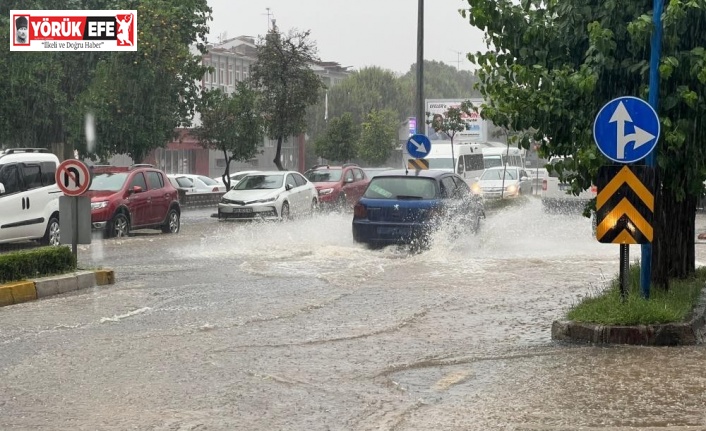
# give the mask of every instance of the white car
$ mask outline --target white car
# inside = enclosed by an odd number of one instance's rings
[[[0,151],[0,244],[28,240],[36,240],[45,245],[60,245],[59,198],[62,194],[55,180],[55,172],[60,162],[57,156],[43,148],[16,148]]]
[[[249,170],[247,171],[242,171],[230,174],[231,187],[235,186],[241,179],[250,174],[254,173],[258,173],[260,171],[253,170]],[[214,180],[220,184],[224,184],[222,175],[221,177],[217,177],[213,178]]]
[[[312,214],[318,205],[318,194],[314,185],[298,172],[292,171],[266,171],[247,175],[222,197],[218,207],[218,218],[233,218],[242,220],[265,219],[287,219],[293,216],[306,215]]]
[[[532,189],[532,184],[524,168],[513,166],[504,167],[500,166],[491,168],[485,169],[483,173],[472,186],[472,190],[474,194],[481,195],[485,198],[507,198],[530,194]]]
[[[200,193],[225,192],[226,188],[224,184],[220,183],[209,177],[201,175],[187,174],[169,174],[168,177],[174,186],[177,188],[185,189],[189,193]],[[178,184],[174,184],[175,181]]]

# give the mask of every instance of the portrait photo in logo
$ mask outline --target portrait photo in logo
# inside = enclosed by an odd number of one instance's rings
[[[133,22],[133,14],[127,14],[125,15],[116,15],[117,33],[117,40],[119,46],[134,46],[134,33],[132,24]]]
[[[24,45],[29,44],[29,33],[28,29],[29,25],[29,21],[27,16],[19,16],[15,18],[15,44],[19,44]]]

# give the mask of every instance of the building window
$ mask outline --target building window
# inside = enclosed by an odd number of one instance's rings
[[[237,71],[236,72],[236,81],[241,81],[241,74],[239,70]]]
[[[218,158],[220,159],[216,159],[216,167],[219,168],[225,168],[226,165],[225,160],[224,158]]]

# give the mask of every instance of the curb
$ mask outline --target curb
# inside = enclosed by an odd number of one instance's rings
[[[611,326],[568,321],[554,321],[552,325],[551,334],[553,340],[580,342],[598,344],[621,344],[651,346],[669,346],[702,344],[706,342],[706,288],[701,293],[699,302],[685,322],[681,322],[662,324],[626,326]]]
[[[113,270],[96,270],[94,271],[78,271],[66,274],[22,281],[0,284],[0,307],[17,304],[73,291],[115,283],[115,278]]]

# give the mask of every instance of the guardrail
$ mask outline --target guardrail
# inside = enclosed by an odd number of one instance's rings
[[[179,201],[182,208],[189,209],[213,207],[217,207],[218,203],[225,192],[192,193],[187,194],[184,190],[179,190]]]

